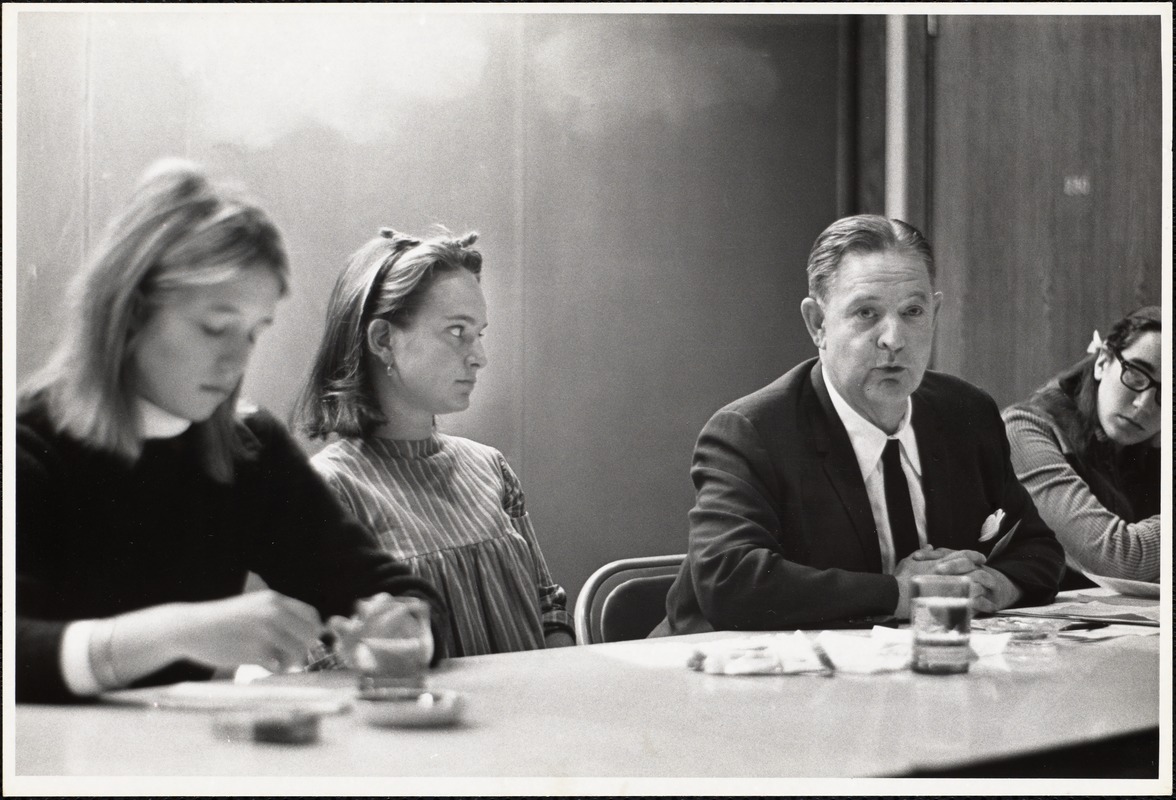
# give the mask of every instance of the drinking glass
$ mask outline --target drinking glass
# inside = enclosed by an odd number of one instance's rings
[[[353,619],[341,638],[347,663],[359,672],[361,688],[385,688],[389,687],[424,688],[430,655],[425,650],[425,634],[429,631],[430,613],[428,604],[419,598],[383,596],[370,603],[362,603],[358,620]]]
[[[967,672],[971,659],[970,638],[971,606],[970,602],[971,582],[966,576],[942,575],[919,575],[911,579],[911,627],[913,631],[913,650],[912,669],[917,672],[931,674],[954,674]]]

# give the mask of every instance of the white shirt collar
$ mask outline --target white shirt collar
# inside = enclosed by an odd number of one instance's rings
[[[911,422],[913,406],[909,397],[904,415],[895,434],[891,436],[863,417],[839,394],[831,381],[826,378],[825,383],[836,411],[848,434],[863,477],[871,474],[877,466],[888,439],[896,437],[907,460],[917,476],[921,477],[922,473],[915,433]]]
[[[136,398],[136,406],[140,422],[142,435],[147,439],[158,438],[169,438],[177,436],[187,430],[192,424],[190,420],[177,416],[141,398]]]

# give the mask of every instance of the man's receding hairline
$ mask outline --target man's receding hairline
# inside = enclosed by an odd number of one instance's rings
[[[889,252],[895,252],[904,253],[919,263],[925,271],[930,285],[930,292],[924,295],[929,302],[935,295],[936,291],[934,271],[929,267],[925,259],[918,253],[906,247],[900,247],[889,246],[882,250],[846,251],[838,260],[835,267],[828,272],[821,284],[822,296],[812,298],[823,304],[835,285],[844,265],[845,259],[852,255],[860,255],[883,254]]]

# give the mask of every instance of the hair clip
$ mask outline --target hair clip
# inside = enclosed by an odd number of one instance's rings
[[[1095,354],[1099,352],[1103,346],[1103,341],[1099,333],[1096,328],[1093,333],[1092,339],[1086,350],[1087,354]]]
[[[420,244],[421,240],[404,233],[398,232],[389,227],[382,227],[379,232],[381,237],[392,240],[393,253],[398,253],[416,246]]]

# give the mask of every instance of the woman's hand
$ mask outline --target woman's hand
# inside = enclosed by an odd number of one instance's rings
[[[164,604],[121,615],[104,621],[103,635],[91,641],[91,662],[100,659],[106,662],[103,674],[117,678],[117,685],[125,686],[180,659],[186,659],[213,668],[234,668],[242,664],[258,664],[275,673],[305,662],[307,649],[316,642],[323,628],[317,609],[303,602],[270,590],[263,590],[214,601]]]
[[[364,636],[380,638],[416,638],[421,628],[429,630],[429,608],[427,602],[414,597],[398,598],[384,592],[367,599],[358,601],[355,617],[359,622]]]
[[[214,667],[236,666],[242,664],[258,664],[274,672],[282,672],[305,661],[307,650],[316,643],[324,627],[316,609],[308,604],[271,590],[263,590],[221,600],[181,606],[181,618],[176,621],[175,642],[181,656]]]

